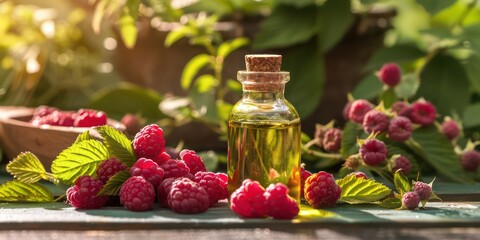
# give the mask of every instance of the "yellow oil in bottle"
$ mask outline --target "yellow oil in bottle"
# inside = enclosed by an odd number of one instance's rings
[[[248,179],[256,180],[265,188],[272,183],[282,182],[289,188],[289,195],[300,203],[300,169],[301,137],[300,122],[297,118],[296,120],[287,122],[283,121],[279,123],[272,122],[246,121],[238,122],[231,119],[228,123],[229,127],[228,134],[229,153],[228,154],[228,180],[229,184],[228,189],[230,194],[242,185],[243,180]]]

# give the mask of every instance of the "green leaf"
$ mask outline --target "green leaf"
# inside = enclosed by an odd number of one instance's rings
[[[315,0],[277,0],[276,2],[279,4],[289,5],[294,6],[298,8],[309,7],[315,6],[317,3],[317,1]]]
[[[227,121],[232,108],[233,108],[233,105],[222,100],[218,101],[217,102],[218,116],[221,121]]]
[[[118,196],[122,185],[131,175],[130,175],[129,171],[124,170],[117,173],[111,177],[103,187],[102,190],[97,194],[100,195]]]
[[[11,174],[19,181],[28,184],[37,182],[42,179],[48,179],[46,172],[44,167],[40,161],[33,153],[29,152],[22,152],[15,158],[6,165],[6,170]]]
[[[54,176],[61,181],[68,184],[73,184],[78,177],[85,175],[94,175],[97,167],[100,162],[109,158],[109,153],[107,147],[97,140],[87,140],[75,144],[62,151],[52,163],[51,169]]]
[[[23,183],[19,181],[9,181],[0,185],[0,201],[11,202],[53,202],[53,194],[45,187],[40,184],[36,183]]]
[[[325,65],[323,57],[315,54],[315,51],[312,51],[315,47],[310,44],[302,45],[290,50],[289,53],[284,56],[284,69],[290,72],[293,77],[286,85],[285,95],[287,100],[291,102],[302,118],[305,118],[311,114],[316,108],[321,99],[325,77]],[[298,60],[302,58],[302,62]]]
[[[474,92],[479,93],[480,93],[480,56],[476,54],[474,55],[473,55],[466,61],[465,62],[463,66],[464,66],[470,83],[470,86]],[[480,40],[479,42],[479,46],[478,51],[480,51]],[[477,39],[480,39],[480,34],[479,34]],[[480,26],[477,26],[477,28],[480,28]]]
[[[238,81],[232,79],[228,79],[226,83],[227,87],[232,91],[236,93],[242,93],[242,84]]]
[[[402,195],[407,192],[410,192],[412,187],[407,177],[402,174],[401,170],[397,170],[394,174],[394,183],[396,188],[399,192]]]
[[[336,183],[340,186],[342,190],[341,195],[339,201],[345,202],[351,204],[355,204],[368,203],[378,201],[388,196],[392,191],[386,186],[371,179],[358,178],[354,175],[348,175],[345,177],[337,180]]]
[[[218,47],[217,56],[224,58],[225,58],[232,52],[236,50],[249,44],[249,39],[245,38],[237,38],[230,41],[229,41],[223,43]]]
[[[346,159],[350,155],[358,153],[359,148],[357,144],[357,138],[363,138],[365,135],[365,133],[361,126],[353,122],[350,121],[346,123],[344,128],[342,132],[342,140],[340,153],[342,154],[342,157]]]
[[[215,92],[212,88],[210,91],[203,93],[198,92],[195,88],[190,91],[189,96],[191,100],[192,110],[192,115],[198,118],[201,118],[207,122],[218,123],[219,120],[218,115],[218,111],[215,96]]]
[[[128,166],[132,166],[137,160],[132,146],[132,142],[122,133],[110,126],[105,125],[107,126],[103,126],[95,128],[102,137],[104,139],[103,143],[109,149],[110,156],[118,158],[122,162]]]
[[[325,53],[337,44],[344,36],[348,30],[351,26],[354,19],[354,15],[351,11],[350,0],[336,0],[334,1],[326,1],[322,6],[318,7],[316,23],[317,23],[317,39],[319,46],[319,50],[323,53]],[[336,19],[333,22],[332,19]]]
[[[400,83],[394,88],[396,96],[401,99],[408,99],[412,97],[416,94],[418,89],[420,85],[420,81],[414,73],[407,73],[409,74],[404,74]]]
[[[476,103],[478,104],[468,105],[463,114],[463,125],[465,128],[469,128],[479,126],[480,124],[480,118],[477,116],[480,116],[480,103]]]
[[[137,37],[137,33],[136,22],[138,15],[140,5],[140,1],[134,0],[127,0],[126,5],[122,9],[120,17],[118,21],[121,36],[127,48],[133,48],[135,45]]]
[[[469,83],[465,70],[460,62],[456,59],[452,57],[444,55],[438,55],[427,63],[420,76],[421,84],[417,94],[418,97],[423,97],[429,100],[436,106],[438,112],[449,116],[452,112],[463,112],[470,100],[469,87],[468,89]]]
[[[401,208],[402,204],[401,200],[396,198],[388,198],[381,202],[380,207],[386,208],[389,209],[397,209]]]
[[[207,170],[212,172],[217,170],[219,159],[218,155],[213,151],[204,151],[202,152],[198,152],[197,155],[201,157],[205,165]]]
[[[213,68],[212,57],[206,54],[199,54],[191,59],[186,65],[182,73],[181,80],[181,85],[183,89],[189,89],[194,78],[202,68],[208,65],[212,66]]]
[[[454,181],[465,183],[471,183],[472,180],[463,170],[460,163],[459,158],[456,154],[450,141],[433,126],[429,127],[416,129],[411,136],[419,146],[413,147],[413,150],[423,156],[425,161],[426,161],[440,173]]]
[[[370,74],[360,82],[355,88],[352,93],[352,96],[356,99],[365,99],[372,100],[380,95],[382,91],[383,87],[383,85],[378,78],[374,74]]]
[[[195,81],[195,86],[198,93],[205,93],[215,88],[219,83],[218,79],[216,79],[213,75],[207,74],[206,74],[199,76]]]
[[[185,37],[189,36],[194,34],[195,31],[193,30],[191,26],[182,26],[172,31],[170,31],[166,37],[165,42],[165,46],[168,47],[169,47],[182,38]]]
[[[316,8],[308,7],[299,9],[292,6],[278,5],[269,17],[262,22],[260,31],[256,36],[253,43],[253,49],[268,49],[285,47],[306,42],[314,36],[316,32]]]
[[[401,45],[396,45],[392,47],[383,48],[376,52],[376,53],[369,61],[367,65],[367,69],[372,70],[379,70],[383,64],[390,62],[394,62],[400,64],[414,61],[425,56],[426,53],[417,48],[417,46],[412,44],[413,45],[407,44]]]
[[[379,98],[383,103],[385,108],[390,108],[392,105],[397,99],[397,97],[394,90],[391,88],[387,88],[387,89],[383,91]]]
[[[446,8],[450,6],[456,2],[456,0],[440,0],[442,1],[434,0],[417,0],[416,2],[421,5],[422,5],[425,10],[432,16]]]
[[[82,134],[78,135],[75,141],[75,143],[81,142],[82,141],[89,140],[91,139],[90,132],[88,131],[83,132]]]

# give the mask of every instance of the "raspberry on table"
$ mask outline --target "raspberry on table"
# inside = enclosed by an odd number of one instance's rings
[[[163,131],[157,124],[151,124],[144,127],[141,131],[136,134],[132,143],[134,148],[135,153],[138,158],[145,158],[152,159],[156,157],[165,150],[165,141]]]
[[[289,190],[287,186],[282,183],[278,183],[274,184],[270,184],[267,188],[264,194],[266,203],[265,205],[267,210],[267,215],[272,217],[276,219],[291,219],[298,215],[299,211],[299,206],[295,199],[294,199],[287,194]]]
[[[336,183],[333,175],[323,171],[317,173],[312,175],[306,180],[305,185],[305,198],[310,205],[315,208],[326,208],[335,206],[337,201],[340,197],[342,190]]]
[[[384,162],[386,159],[388,155],[388,150],[386,146],[382,141],[375,139],[369,139],[365,141],[365,142],[360,148],[359,152],[361,157],[365,163],[366,164],[371,166],[375,166],[380,164]]]
[[[264,197],[265,189],[257,181],[253,181],[249,179],[245,179],[242,183],[242,185],[232,193],[230,198],[231,208],[235,213],[243,217],[248,218],[262,218],[266,216],[267,210],[265,204],[265,195]]]
[[[305,184],[306,179],[312,175],[312,173],[304,168],[304,166],[301,166],[301,198],[304,198],[304,194]]]
[[[130,169],[130,175],[133,176],[141,176],[143,177],[152,184],[155,189],[162,180],[164,176],[164,170],[160,167],[155,162],[150,159],[145,158],[141,158],[136,161],[136,162]]]
[[[107,123],[107,115],[102,111],[98,111],[91,109],[79,109],[76,114],[76,117],[74,122],[74,126],[77,127],[90,127],[106,125]]]
[[[190,214],[199,213],[207,211],[210,205],[209,196],[205,189],[195,182],[191,180],[186,178],[182,178],[173,182],[167,197],[168,204],[170,208],[175,212],[185,214]]]
[[[148,181],[144,178],[140,176],[132,176],[123,183],[120,190],[120,201],[123,206],[127,209],[133,211],[146,211],[151,209],[155,200],[155,191],[153,185]]]
[[[455,120],[451,119],[446,119],[442,124],[442,133],[450,140],[452,140],[456,138],[460,135],[460,128],[458,124]]]
[[[216,173],[217,177],[222,181],[222,185],[227,186],[228,186],[228,175],[224,173],[218,172],[220,173]]]
[[[392,172],[396,172],[397,170],[401,169],[402,174],[406,176],[410,173],[412,169],[412,165],[408,158],[402,155],[398,156],[396,156],[393,160],[392,168]]]
[[[197,172],[194,177],[194,181],[198,183],[199,185],[205,189],[209,196],[210,206],[214,205],[215,204],[220,200],[224,199],[228,197],[228,192],[227,185],[225,185],[223,180],[216,173],[210,172]]]
[[[365,131],[369,133],[376,132],[382,132],[386,131],[389,125],[389,119],[386,114],[378,110],[374,109],[372,109],[365,114],[363,121],[362,126]]]
[[[339,151],[341,147],[342,135],[342,130],[341,130],[337,128],[331,128],[325,132],[322,142],[323,148],[328,152],[337,152]]]
[[[186,165],[184,161],[175,159],[170,159],[165,163],[160,166],[164,171],[164,178],[179,177],[183,177],[187,175],[190,171],[189,167]]]
[[[363,122],[364,117],[366,113],[373,109],[373,105],[369,102],[367,100],[361,99],[360,99],[353,101],[349,111],[348,117],[350,120],[359,124],[362,124]]]
[[[392,112],[396,113],[399,116],[410,118],[411,110],[412,112],[412,107],[407,103],[403,101],[398,101],[394,102],[391,108]]]
[[[168,153],[166,152],[162,152],[159,154],[154,158],[152,160],[160,166],[167,162],[168,160],[172,159]]]
[[[104,183],[106,183],[112,176],[121,171],[127,169],[127,166],[117,158],[111,158],[106,160],[105,160],[100,163],[96,171],[97,177],[97,179]]]
[[[181,178],[176,178],[170,177],[172,178],[166,178],[158,185],[157,190],[157,197],[161,207],[169,208],[167,198],[170,191],[172,185],[175,180],[179,179]]]
[[[420,202],[420,198],[418,193],[413,191],[414,192],[408,192],[403,195],[402,200],[402,206],[410,210],[413,210],[417,208]]]
[[[385,63],[381,68],[378,74],[378,76],[382,82],[386,85],[390,87],[395,87],[401,80],[401,72],[399,66],[395,63]]]
[[[417,193],[419,195],[419,199],[422,201],[429,200],[432,196],[433,195],[431,186],[423,182],[415,182],[413,187],[413,191]]]
[[[97,195],[103,187],[103,183],[101,181],[97,180],[90,176],[81,176],[75,181],[75,185],[66,190],[67,199],[71,204],[74,207],[78,209],[95,209],[100,208],[104,206],[108,200],[108,196],[103,196]]]
[[[471,150],[462,154],[460,160],[462,166],[465,171],[472,172],[476,172],[480,165],[480,152],[479,152],[475,150]]]
[[[401,142],[405,141],[410,138],[413,131],[411,121],[406,117],[402,116],[399,116],[392,118],[388,127],[388,136],[391,140]]]
[[[411,121],[414,123],[419,124],[423,126],[427,126],[432,124],[435,120],[437,116],[436,115],[436,110],[435,106],[431,103],[427,101],[423,100],[418,100],[412,104],[412,110],[410,116]]]
[[[185,163],[189,168],[191,174],[195,174],[198,172],[202,171],[206,171],[206,168],[204,163],[201,157],[197,155],[195,151],[187,149],[185,149],[180,152],[180,157]]]

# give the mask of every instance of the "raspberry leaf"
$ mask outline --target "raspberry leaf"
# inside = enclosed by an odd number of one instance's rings
[[[40,161],[33,153],[29,152],[22,152],[15,158],[6,165],[6,170],[15,177],[14,178],[23,183],[27,183],[28,184],[37,182],[42,179],[49,180],[49,177],[48,177],[44,167]]]
[[[396,171],[394,175],[394,183],[397,190],[399,191],[400,195],[402,195],[407,192],[410,192],[412,188],[411,184],[409,182],[407,177],[402,174],[401,169],[400,169]]]
[[[382,184],[371,179],[358,178],[354,175],[348,175],[345,177],[337,180],[336,183],[341,187],[342,191],[339,201],[345,202],[351,204],[357,204],[373,202],[378,201],[388,196],[392,192],[389,188]]]
[[[15,202],[52,202],[54,198],[52,193],[45,187],[38,183],[23,183],[19,181],[13,180],[15,181],[10,181],[0,185],[0,201]]]
[[[114,196],[119,195],[120,190],[123,183],[131,176],[129,172],[125,170],[117,173],[111,177],[103,187],[101,191],[97,194],[100,195],[110,195]]]
[[[111,156],[114,156],[124,163],[128,166],[132,166],[135,163],[136,159],[132,145],[132,142],[122,133],[110,126],[103,126],[96,128],[96,129],[102,137],[104,139],[104,143],[107,147],[109,151]]]
[[[398,209],[402,207],[402,204],[401,199],[395,198],[388,198],[381,202],[380,206],[384,208],[391,209]]]
[[[94,175],[98,164],[104,160],[109,158],[109,152],[106,146],[99,141],[95,140],[86,140],[74,144],[61,152],[52,163],[51,169],[54,177],[67,184],[73,184],[76,179],[80,176],[87,175],[91,176]]]
[[[357,139],[362,139],[366,138],[366,135],[361,126],[355,123],[351,122],[347,122],[343,130],[342,135],[342,141],[341,145],[342,145],[340,152],[341,152],[343,158],[347,158],[351,155],[357,153],[359,148],[357,144]]]
[[[76,138],[75,143],[81,142],[82,141],[91,139],[90,133],[89,131],[85,131]]]

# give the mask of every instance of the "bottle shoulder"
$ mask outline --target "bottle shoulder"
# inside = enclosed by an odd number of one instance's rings
[[[262,102],[257,102],[245,101],[242,99],[234,105],[230,113],[229,120],[238,121],[256,121],[260,120],[273,121],[298,121],[300,118],[298,113],[292,104],[285,99],[278,99],[274,101]]]

